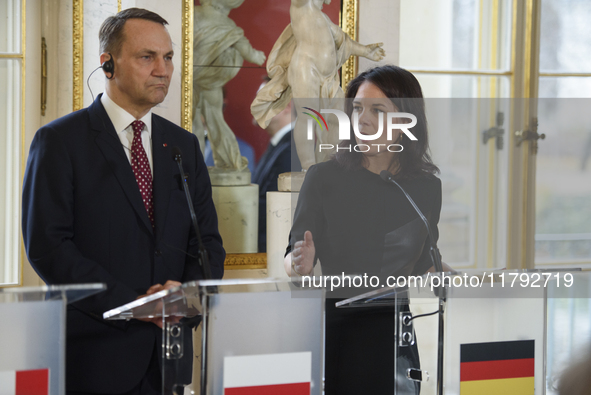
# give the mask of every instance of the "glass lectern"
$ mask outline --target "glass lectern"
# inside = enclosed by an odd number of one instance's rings
[[[183,393],[183,386],[190,384],[186,376],[193,358],[192,328],[202,321],[202,348],[200,372],[201,381],[198,389],[193,385],[192,392],[203,394],[281,393],[300,394],[322,394],[324,290],[304,290],[288,280],[212,280],[186,283],[179,287],[157,293],[104,313],[104,319],[162,318],[163,330],[162,343],[163,393]]]
[[[105,290],[105,284],[78,284],[76,285],[9,288],[0,289],[0,345],[0,394],[16,393],[17,388],[22,393],[44,393],[52,395],[65,394],[65,363],[66,305]]]
[[[338,308],[361,308],[378,305],[395,306],[395,350],[395,394],[555,394],[556,369],[550,365],[551,358],[566,350],[560,344],[571,343],[584,337],[584,345],[591,341],[590,330],[575,332],[575,323],[582,319],[588,322],[589,312],[590,281],[588,273],[571,273],[564,271],[514,271],[502,270],[493,272],[451,273],[401,278],[398,286],[376,290],[339,302]],[[572,298],[579,294],[581,303],[574,304],[570,310],[556,308],[558,298]],[[407,350],[414,347],[418,350],[419,358],[415,360],[409,359]],[[575,352],[569,350],[572,359],[561,367],[565,370],[576,357]],[[568,317],[567,313],[573,315],[559,322],[547,318],[557,316]],[[572,338],[559,339],[555,334],[560,330]]]

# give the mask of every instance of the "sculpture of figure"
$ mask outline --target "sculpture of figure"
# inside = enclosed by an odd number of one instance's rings
[[[241,156],[235,136],[223,118],[223,86],[237,74],[245,59],[250,62],[261,66],[266,60],[264,53],[253,48],[241,29],[228,16],[230,11],[242,5],[245,0],[201,0],[202,6],[195,6],[194,39],[194,62],[197,66],[194,70],[193,125],[193,131],[199,139],[201,148],[205,147],[204,140],[204,128],[201,118],[202,114],[208,129],[208,137],[211,144],[215,168],[241,170],[247,168],[247,159]]]
[[[379,61],[386,55],[381,43],[362,45],[353,40],[328,18],[322,11],[323,4],[329,4],[331,0],[292,0],[290,10],[291,23],[285,29],[273,47],[267,63],[267,70],[271,81],[260,90],[251,106],[252,114],[262,128],[266,128],[271,119],[282,110],[292,98],[318,99],[317,107],[330,108],[336,105],[335,99],[343,99],[344,95],[340,85],[338,70],[351,56],[362,56],[374,61]],[[311,165],[329,158],[314,152],[315,142],[307,139],[306,126],[306,118],[297,116],[294,135],[297,152],[303,169],[307,170]],[[327,143],[338,144],[336,133],[317,130],[317,143]],[[300,111],[296,102],[296,108],[299,115]],[[330,127],[329,130],[338,130]]]

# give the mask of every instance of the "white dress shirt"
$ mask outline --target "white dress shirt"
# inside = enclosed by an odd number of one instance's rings
[[[105,109],[110,119],[119,138],[131,165],[131,148],[133,140],[133,132],[131,124],[136,120],[133,116],[110,99],[105,91],[101,97],[101,102]],[[151,136],[152,127],[151,126],[152,114],[151,109],[145,116],[140,119],[145,125],[141,133],[142,143],[148,159],[152,176],[153,174],[152,141]]]
[[[286,134],[294,128],[295,122],[287,125],[286,125],[282,128],[274,135],[272,137],[269,142],[274,146],[276,146],[281,140],[284,136]]]

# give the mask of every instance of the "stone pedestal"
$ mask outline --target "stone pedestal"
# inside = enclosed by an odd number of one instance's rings
[[[286,172],[288,173],[283,173],[279,175],[278,180],[278,190],[288,192],[299,192],[301,188],[306,172]]]
[[[292,224],[298,196],[303,180],[305,176],[305,172],[287,172],[279,175],[278,180],[278,192],[267,192],[267,209],[266,213],[267,225],[267,268],[269,277],[274,278],[287,278],[284,268],[284,257]]]
[[[214,167],[208,167],[209,174],[212,186],[237,186],[250,185],[251,179],[251,174],[248,167],[241,171],[235,170],[229,170],[221,169]]]
[[[284,268],[284,257],[292,224],[298,193],[286,192],[267,192],[267,266],[268,276],[272,278],[288,278]]]
[[[212,184],[212,195],[217,213],[220,233],[226,253],[256,253],[258,248],[258,185],[250,183],[250,173],[247,169],[243,171],[222,171],[209,167]]]

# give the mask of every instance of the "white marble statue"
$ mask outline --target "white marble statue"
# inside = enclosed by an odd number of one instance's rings
[[[343,92],[340,86],[339,69],[351,56],[362,56],[374,61],[379,61],[386,55],[381,43],[364,45],[354,41],[336,25],[322,11],[323,4],[329,4],[331,0],[292,0],[290,10],[291,23],[285,29],[273,47],[267,62],[267,70],[271,81],[260,90],[251,106],[252,114],[262,128],[266,128],[271,119],[284,108],[291,99],[317,99],[316,108],[335,108],[338,102],[342,105]],[[297,152],[304,171],[314,164],[328,158],[314,151],[314,140],[308,140],[306,130],[306,117],[298,116],[295,127],[294,136]],[[316,128],[317,144],[324,143],[338,144],[337,128],[329,126],[330,133]],[[296,103],[298,115],[301,111]]]
[[[194,71],[193,126],[193,132],[198,136],[202,149],[204,148],[204,122],[207,126],[208,134],[216,169],[242,170],[247,167],[247,159],[241,156],[235,136],[223,118],[223,86],[231,79],[235,77],[243,63],[244,59],[258,65],[262,65],[266,59],[264,53],[253,48],[241,29],[228,16],[230,11],[242,5],[245,0],[201,0],[201,6],[196,6],[194,13]]]

